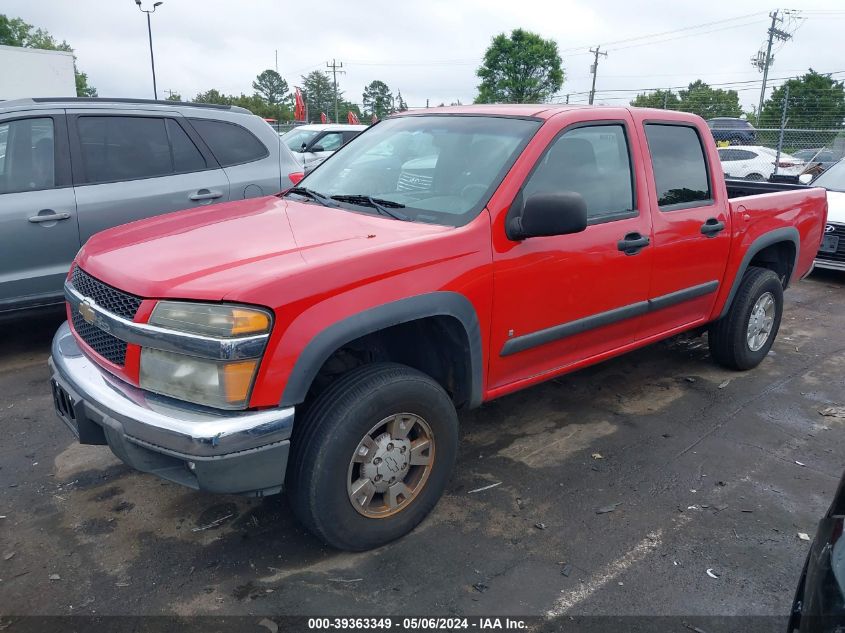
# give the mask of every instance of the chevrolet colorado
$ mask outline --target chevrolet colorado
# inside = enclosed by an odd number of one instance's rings
[[[258,495],[287,491],[299,520],[330,545],[354,551],[376,547],[411,531],[431,510],[446,487],[458,450],[458,408],[470,407],[684,331],[707,329],[713,360],[740,371],[754,367],[767,355],[779,328],[785,287],[809,272],[823,236],[827,204],[824,190],[805,188],[731,198],[707,124],[695,115],[650,109],[521,105],[459,107],[399,115],[378,123],[281,195],[174,213],[107,230],[91,238],[77,256],[65,285],[68,319],[55,336],[52,348],[52,387],[57,413],[83,443],[106,444],[130,466],[200,490]]]

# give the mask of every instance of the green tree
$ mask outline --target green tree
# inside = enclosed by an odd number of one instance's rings
[[[401,91],[398,90],[396,100],[396,111],[403,112],[408,110],[408,105],[404,100],[402,96]]]
[[[365,120],[365,116],[358,104],[353,103],[345,100],[339,101],[339,112],[338,112],[341,123],[345,123],[349,111],[353,112],[363,124],[371,122],[369,120]],[[333,119],[333,110],[332,113],[328,113]]]
[[[0,45],[63,51],[73,53],[72,47],[65,41],[59,42],[48,32],[42,29],[38,29],[19,18],[11,18],[4,14],[0,14]],[[96,89],[88,84],[87,74],[78,70],[74,53],[74,68],[77,97],[98,97]]]
[[[475,103],[518,103],[543,102],[560,89],[564,80],[564,73],[561,67],[561,60],[556,42],[552,40],[545,40],[537,34],[520,29],[514,29],[509,37],[503,33],[494,37],[490,46],[486,51],[483,62],[476,72],[481,81],[478,87],[479,92]]]
[[[264,99],[267,103],[275,105],[285,102],[288,95],[288,85],[278,72],[268,69],[260,73],[253,82],[252,86],[258,96]]]
[[[833,79],[828,75],[821,74],[809,68],[808,73],[799,78],[789,80],[774,90],[770,98],[764,102],[759,124],[763,128],[780,128],[787,85],[790,91],[786,109],[787,127],[795,129],[842,129],[845,125],[845,83]]]
[[[670,90],[657,90],[653,92],[638,94],[631,102],[632,106],[638,107],[655,108],[673,110],[679,109],[680,100],[677,94]]]
[[[221,93],[216,89],[211,89],[207,91],[199,93],[194,97],[193,101],[197,103],[203,103],[225,105],[231,105],[231,98]]]
[[[374,80],[364,88],[362,99],[362,107],[364,115],[369,118],[374,115],[380,119],[390,114],[393,110],[393,96],[387,84],[379,80]]]
[[[177,102],[182,101],[182,95],[176,92],[171,92],[170,95],[164,100],[171,101],[175,101]]]
[[[680,102],[678,106],[679,110],[696,114],[706,119],[717,117],[739,117],[742,113],[742,108],[740,107],[738,93],[734,90],[714,89],[700,79],[688,85],[687,90],[679,90]]]
[[[307,105],[309,122],[320,122],[320,113],[325,112],[330,118],[334,119],[334,97],[333,84],[323,72],[315,70],[302,78],[302,87]],[[343,117],[345,113],[341,110],[339,105],[338,117]],[[342,102],[342,92],[338,89],[338,100]]]

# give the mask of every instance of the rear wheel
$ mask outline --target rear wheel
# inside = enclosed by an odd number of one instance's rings
[[[762,174],[756,173],[751,173],[746,176],[745,179],[751,181],[761,181],[765,180],[764,176]]]
[[[433,508],[445,489],[457,455],[458,427],[457,414],[449,396],[438,383],[428,376],[409,367],[391,363],[376,363],[352,370],[327,388],[312,405],[302,421],[298,421],[292,443],[293,454],[287,477],[287,487],[294,512],[308,529],[329,544],[340,549],[358,551],[374,548],[400,537],[413,529]]]
[[[757,366],[768,353],[778,332],[783,310],[783,287],[780,279],[774,271],[751,266],[746,272],[731,306],[727,314],[709,328],[709,346],[712,358],[719,364],[732,369],[746,370]]]

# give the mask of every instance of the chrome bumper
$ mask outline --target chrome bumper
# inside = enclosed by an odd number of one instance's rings
[[[53,340],[50,364],[57,413],[83,443],[108,444],[116,455],[131,466],[192,487],[217,492],[267,494],[280,490],[283,482],[294,416],[294,407],[257,411],[225,412],[199,407],[149,393],[125,383],[99,367],[82,352],[66,322],[60,327]]]
[[[815,264],[815,268],[845,271],[845,262],[841,262],[816,258],[814,264]]]

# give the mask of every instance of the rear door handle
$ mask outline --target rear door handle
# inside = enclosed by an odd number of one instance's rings
[[[28,221],[32,223],[40,223],[53,222],[70,219],[71,215],[65,212],[57,213],[49,209],[39,211],[39,214],[28,218]]]
[[[714,237],[720,232],[725,229],[725,224],[716,218],[709,218],[701,227],[700,232],[709,238]]]
[[[189,199],[193,201],[198,201],[209,200],[219,198],[224,194],[220,191],[204,189],[201,189],[196,192],[190,195]]]
[[[628,233],[623,239],[618,242],[617,246],[619,251],[623,252],[627,255],[635,255],[643,248],[649,245],[650,241],[649,238],[640,234],[640,233]]]

